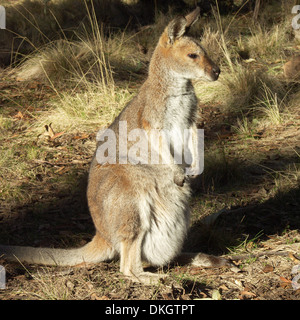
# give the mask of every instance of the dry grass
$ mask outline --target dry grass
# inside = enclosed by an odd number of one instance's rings
[[[90,130],[92,128],[96,128],[107,127],[114,119],[131,99],[132,95],[128,90],[120,88],[110,87],[106,87],[105,91],[99,86],[91,84],[83,92],[70,94],[71,93],[62,93],[59,98],[51,104],[52,108],[40,118],[35,125],[39,130],[45,125],[51,123],[54,125],[57,131],[73,132]]]
[[[84,32],[77,34],[78,41],[71,41],[66,38],[52,42],[38,49],[28,57],[15,72],[17,77],[23,80],[35,80],[48,83],[58,96],[51,104],[51,109],[34,124],[39,128],[46,124],[53,123],[58,130],[66,130],[71,133],[74,129],[83,130],[97,126],[108,126],[119,113],[132,96],[128,89],[118,86],[114,83],[125,73],[136,73],[143,67],[135,48],[132,34],[118,33],[105,38],[103,28],[98,23],[94,9],[88,12],[89,24],[83,28]]]
[[[284,50],[286,46],[290,39],[290,25],[285,20],[284,23],[274,25],[269,29],[260,25],[256,25],[258,27],[250,29],[251,35],[246,42],[245,47],[249,50],[252,57],[260,59],[266,59],[270,61],[278,60],[282,59],[283,61],[285,57]]]
[[[74,82],[79,87],[87,82],[101,82],[105,85],[114,81],[113,74],[117,80],[122,75],[128,76],[129,73],[137,73],[144,68],[144,62],[140,53],[136,51],[136,45],[133,34],[117,33],[108,38],[104,37],[103,31],[96,21],[93,27],[97,32],[89,34],[87,29],[85,34],[78,35],[79,40],[75,41],[71,41],[67,39],[63,39],[51,42],[35,51],[22,63],[17,71],[17,76],[22,79],[27,80],[37,80],[49,83],[56,87],[69,81],[74,88]]]
[[[258,99],[257,105],[259,105],[254,109],[258,111],[258,112],[262,112],[273,125],[278,125],[282,123],[283,121],[283,117],[285,106],[284,99],[280,99],[278,96],[277,92],[275,92],[271,89],[264,83],[262,83],[261,86],[264,91],[264,95],[263,98]]]

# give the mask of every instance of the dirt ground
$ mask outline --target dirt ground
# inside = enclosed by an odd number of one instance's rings
[[[295,161],[295,155],[286,153],[284,148],[278,155],[278,145],[282,146],[282,139],[277,140],[270,131],[261,134],[260,140],[250,140],[243,146],[245,153],[238,158],[243,167],[238,184],[222,182],[226,187],[208,191],[203,186],[206,177],[194,182],[195,193],[191,201],[193,222],[185,249],[225,255],[234,258],[239,271],[228,269],[208,269],[171,265],[157,271],[170,275],[157,285],[147,286],[125,279],[118,270],[118,262],[72,267],[44,267],[19,263],[9,263],[0,258],[0,264],[6,269],[6,289],[0,291],[0,300],[55,299],[78,299],[105,300],[132,299],[177,300],[207,299],[274,300],[298,300],[300,296],[298,277],[300,273],[300,234],[299,230],[300,218],[299,185],[273,196],[274,180],[265,172],[264,166],[278,170]],[[14,181],[12,172],[0,177],[22,188],[22,192],[31,195],[18,201],[8,201],[2,186],[0,200],[0,239],[2,244],[67,247],[84,245],[92,236],[94,231],[86,204],[85,193],[88,168],[94,146],[95,132],[81,132],[70,134],[66,132],[51,141],[45,137],[34,142],[38,146],[47,150],[49,157],[43,160],[32,159],[28,164],[34,174],[31,178],[25,175]],[[6,108],[6,117],[12,118],[13,124],[2,137],[3,149],[19,144],[20,152],[15,155],[21,157],[22,145],[33,141],[24,134],[34,120],[29,113],[38,113],[43,109],[52,93],[46,86],[37,83],[25,84],[7,76],[0,80],[1,90],[23,101],[31,101],[17,106],[2,95],[1,106]],[[205,126],[206,138],[216,144],[221,136],[229,146],[241,145],[241,141],[225,126],[224,116],[216,106],[202,106],[201,119]],[[259,166],[243,162],[247,152],[253,150],[266,156]],[[199,218],[199,211],[216,212],[223,209],[222,213],[210,224]],[[290,142],[296,144],[299,128],[292,125],[284,131]],[[240,151],[239,147],[232,147],[229,157],[236,158]],[[39,101],[38,107],[32,109],[35,101]],[[209,203],[212,207],[207,209]]]
[[[260,254],[258,258],[249,257],[246,261],[238,261],[240,272],[235,272],[228,269],[208,269],[173,266],[158,271],[170,274],[168,278],[163,280],[157,285],[147,286],[127,280],[119,273],[117,262],[69,268],[39,267],[31,265],[1,263],[5,266],[7,274],[7,289],[0,291],[0,300],[55,299],[122,300],[141,299],[150,300],[193,300],[204,299],[229,300],[233,299],[244,300],[299,300],[300,296],[299,284],[297,282],[297,273],[299,276],[299,257],[294,254],[299,251],[299,243],[286,244],[290,242],[299,241],[299,232],[289,232],[282,237],[276,237],[263,242],[257,250],[252,251],[252,255],[256,253]],[[284,255],[268,255],[268,250],[274,250]]]

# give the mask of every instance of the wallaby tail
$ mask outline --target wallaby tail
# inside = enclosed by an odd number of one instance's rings
[[[114,255],[114,250],[108,243],[97,234],[96,234],[92,240],[84,246],[79,248],[69,249],[38,248],[18,246],[8,246],[0,245],[0,256],[9,261],[18,261],[36,264],[64,266],[73,266],[82,263],[97,263],[99,262],[113,259]]]

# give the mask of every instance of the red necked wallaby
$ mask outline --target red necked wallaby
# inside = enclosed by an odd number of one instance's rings
[[[190,145],[191,163],[178,164],[173,161],[166,163],[149,163],[149,156],[140,157],[140,161],[129,161],[130,153],[125,158],[120,157],[121,149],[133,147],[134,141],[124,141],[119,131],[125,123],[127,132],[139,129],[147,136],[146,147],[157,152],[160,159],[166,154],[174,159],[174,141],[183,140],[184,130],[191,130],[193,139],[197,139],[196,128],[197,100],[191,80],[215,81],[219,77],[220,69],[208,56],[198,41],[187,36],[187,31],[198,18],[200,9],[196,9],[185,17],[178,17],[169,23],[162,34],[151,58],[148,77],[136,97],[132,99],[108,129],[114,134],[114,141],[123,142],[114,144],[116,148],[112,155],[107,151],[100,155],[108,139],[99,138],[96,151],[90,167],[87,194],[89,208],[96,230],[94,238],[83,247],[74,249],[58,249],[9,246],[0,246],[0,254],[9,260],[19,260],[24,262],[51,265],[74,265],[82,263],[98,263],[120,257],[120,271],[133,279],[148,283],[162,276],[160,275],[143,271],[142,260],[154,266],[163,266],[172,261],[182,261],[196,266],[215,267],[231,265],[227,259],[200,253],[180,253],[189,227],[189,209],[188,202],[190,194],[189,179],[185,178],[187,170],[197,166],[198,160],[197,142]],[[171,145],[161,138],[151,145],[151,137],[157,132],[163,130],[170,139]],[[118,156],[118,161],[109,161]]]

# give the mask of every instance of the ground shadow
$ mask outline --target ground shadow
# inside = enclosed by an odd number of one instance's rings
[[[298,230],[300,227],[300,188],[299,186],[286,192],[279,192],[273,197],[263,202],[257,201],[243,207],[235,207],[231,209],[224,210],[211,225],[204,224],[201,219],[194,223],[190,230],[189,236],[185,244],[185,248],[195,252],[200,251],[212,254],[223,254],[228,253],[228,249],[235,247],[246,241],[259,241],[268,239],[272,236],[277,235],[281,235],[288,230]]]
[[[24,206],[17,206],[9,209],[9,214],[5,214],[5,209],[0,210],[4,212],[0,215],[0,240],[2,244],[17,245],[26,245],[56,247],[66,247],[82,245],[91,239],[94,233],[94,228],[92,220],[89,213],[86,196],[87,179],[88,175],[86,170],[83,174],[82,170],[78,170],[78,183],[74,186],[63,188],[57,192],[43,197],[38,201],[34,201]],[[43,183],[40,184],[41,192],[43,189]],[[36,190],[37,194],[40,191]]]
[[[92,220],[89,214],[86,197],[87,177],[87,171],[78,170],[78,183],[71,189],[63,189],[47,198],[29,204],[24,207],[16,207],[11,210],[10,217],[2,213],[0,223],[0,240],[2,244],[60,247],[66,247],[79,246],[90,240],[94,233],[94,228]],[[260,234],[260,238],[275,234],[280,234],[287,229],[298,229],[300,225],[300,188],[296,187],[285,192],[279,190],[271,199],[263,202],[257,201],[240,208],[235,207],[227,210],[209,227],[203,226],[201,219],[195,222],[190,231],[184,249],[191,251],[200,251],[215,254],[221,254],[227,251],[228,247],[236,245],[247,237],[251,239]],[[233,189],[246,190],[249,184],[246,180],[243,184],[241,180],[238,185],[230,185]],[[291,158],[285,160],[285,167],[295,160]],[[243,168],[245,173],[253,170],[252,166]],[[194,195],[196,201],[201,198],[201,192]],[[40,188],[44,188],[41,183]],[[262,179],[263,171],[260,176]]]

